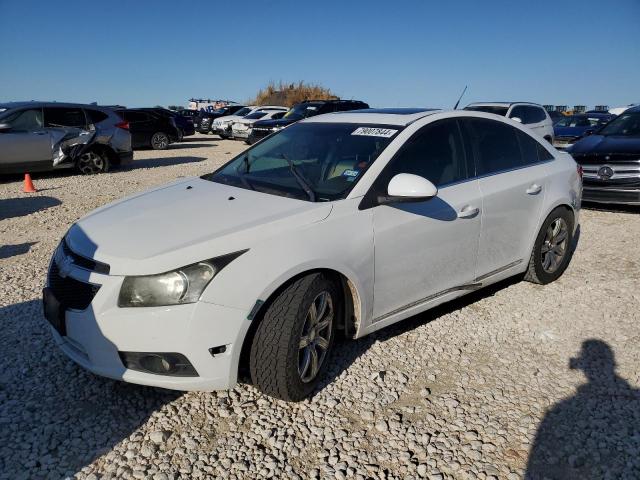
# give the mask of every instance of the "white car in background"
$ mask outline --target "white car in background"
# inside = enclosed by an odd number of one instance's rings
[[[243,371],[263,393],[287,400],[300,401],[313,391],[330,361],[336,337],[359,338],[448,301],[516,274],[541,285],[557,280],[569,264],[581,200],[581,171],[569,154],[558,151],[518,122],[481,112],[414,109],[373,109],[315,116],[289,126],[250,147],[213,173],[176,181],[101,207],[73,224],[53,255],[44,292],[44,311],[57,345],[74,361],[97,374],[134,383],[181,390],[210,390],[232,388]]]
[[[495,114],[509,118],[526,126],[553,145],[554,137],[553,121],[543,106],[534,103],[524,102],[477,102],[468,105],[464,110],[473,111],[480,111]]]
[[[232,126],[234,122],[262,108],[268,108],[272,106],[257,106],[253,105],[242,108],[233,115],[229,115],[217,118],[214,121],[211,128],[212,133],[217,134],[224,139],[229,139],[232,135]]]
[[[279,119],[285,115],[289,109],[285,107],[264,107],[255,111],[236,121],[232,125],[232,137],[235,139],[241,139],[247,141],[250,133],[251,133],[251,125],[259,120]]]

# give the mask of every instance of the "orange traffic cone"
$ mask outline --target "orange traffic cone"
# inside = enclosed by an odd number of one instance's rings
[[[24,190],[23,188],[24,193],[33,193],[37,192],[36,188],[35,188],[29,173],[25,173],[24,184]]]

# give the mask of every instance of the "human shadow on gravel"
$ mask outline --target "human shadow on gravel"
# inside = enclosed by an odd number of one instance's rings
[[[130,165],[120,170],[130,170],[140,168],[153,168],[164,167],[183,164],[200,162],[207,159],[206,157],[186,156],[182,156],[178,157],[161,157],[149,159],[140,159],[134,160]]]
[[[53,207],[61,204],[62,202],[55,197],[35,195],[37,196],[27,196],[4,199],[0,199],[0,220],[16,217],[29,215],[38,211]]]
[[[616,364],[614,354],[609,345],[601,340],[591,339],[583,342],[579,357],[570,359],[568,368],[582,370],[588,382],[581,385],[573,396],[558,403],[548,411],[538,429],[530,454],[525,476],[525,480],[555,480],[640,479],[640,392],[615,373]]]
[[[39,299],[0,307],[0,343],[3,359],[0,375],[0,478],[63,478],[74,475],[99,457],[111,451],[115,445],[126,439],[148,420],[153,413],[181,396],[181,392],[134,385],[97,376],[76,365],[59,350],[42,312],[42,303]]]

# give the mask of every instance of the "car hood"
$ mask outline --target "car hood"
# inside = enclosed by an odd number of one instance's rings
[[[554,127],[554,132],[555,136],[581,136],[588,130],[594,130],[594,127],[558,127]]]
[[[290,119],[270,119],[266,120],[259,120],[254,123],[254,127],[261,127],[268,128],[283,127],[289,125],[298,121],[298,119],[294,120]]]
[[[575,155],[588,155],[611,154],[638,154],[640,157],[640,137],[609,136],[597,135],[591,135],[583,138],[574,144],[570,154]]]
[[[328,216],[332,208],[331,203],[316,203],[277,196],[208,181],[197,177],[175,182],[107,205],[91,213],[74,224],[69,231],[66,238],[71,249],[79,254],[110,265],[112,275],[138,275],[160,273],[199,261],[250,248],[255,243],[275,235],[281,235],[298,227],[323,220]]]

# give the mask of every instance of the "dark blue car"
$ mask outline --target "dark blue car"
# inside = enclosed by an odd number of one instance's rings
[[[584,136],[592,134],[613,119],[615,115],[604,113],[591,113],[587,114],[582,114],[567,116],[554,123],[554,134],[555,138],[553,144],[557,149],[566,149],[573,145],[578,140]]]

